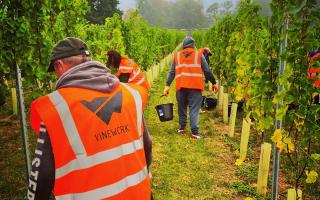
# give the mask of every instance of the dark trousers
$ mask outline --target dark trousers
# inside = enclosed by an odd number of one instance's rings
[[[201,90],[193,89],[185,89],[183,88],[176,92],[176,97],[178,105],[179,124],[181,128],[185,128],[187,123],[187,109],[189,106],[189,110],[190,124],[192,133],[198,134],[199,130],[199,124],[198,126],[199,120],[199,116],[202,98]]]

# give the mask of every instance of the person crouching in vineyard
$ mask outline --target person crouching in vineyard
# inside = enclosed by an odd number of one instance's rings
[[[32,102],[30,114],[31,127],[38,133],[35,155],[30,174],[27,198],[35,200],[49,200],[52,189],[56,199],[104,199],[108,198],[117,199],[142,199],[149,200],[151,196],[150,178],[148,174],[148,166],[151,161],[151,139],[144,125],[143,112],[146,105],[147,93],[145,89],[134,84],[120,84],[118,78],[110,73],[109,69],[99,62],[90,60],[90,55],[84,42],[76,38],[66,38],[57,43],[54,47],[51,54],[51,61],[48,72],[54,71],[58,78],[55,91]]]
[[[317,88],[320,89],[320,77],[319,79],[320,73],[320,47],[317,51],[313,51],[313,50],[309,52],[309,64],[308,75],[308,79],[313,81],[313,85]],[[319,91],[318,93],[314,94],[314,103],[319,104],[320,104],[320,102]]]
[[[145,77],[143,73],[137,64],[131,59],[127,57],[122,55],[118,52],[114,50],[110,50],[107,54],[107,66],[111,66],[115,68],[117,70],[117,74],[116,75],[120,80],[122,82],[134,83],[135,84],[140,85],[146,89],[147,91],[149,88],[149,84],[146,77]]]
[[[165,88],[163,93],[167,96],[169,95],[169,88],[171,84],[174,79],[176,80],[176,97],[178,105],[179,125],[178,133],[184,133],[186,128],[187,120],[187,107],[189,106],[190,110],[189,113],[190,119],[190,123],[192,134],[192,138],[198,139],[204,137],[199,132],[199,127],[198,122],[202,98],[202,92],[204,89],[204,81],[203,77],[205,76],[213,85],[212,89],[215,93],[218,87],[217,87],[215,79],[204,57],[200,52],[195,50],[195,40],[191,37],[186,37],[183,42],[183,50],[175,53],[173,61],[171,65],[171,69],[168,75]]]

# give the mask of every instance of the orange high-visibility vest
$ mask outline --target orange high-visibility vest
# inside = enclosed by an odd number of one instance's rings
[[[313,68],[311,63],[308,70],[308,79],[310,80],[314,80],[314,86],[318,88],[320,88],[320,79],[316,80],[315,79],[316,77],[320,75],[320,66],[317,66],[318,69]],[[316,54],[310,58],[310,62],[313,62],[313,60],[319,57],[320,57],[320,53],[318,53]]]
[[[145,77],[143,73],[137,64],[132,60],[126,57],[123,57],[122,55],[117,75],[119,78],[120,74],[127,73],[131,74],[130,75],[129,78],[128,83],[133,83],[141,86],[148,90],[149,88],[149,84],[146,77]]]
[[[204,75],[201,66],[201,62],[202,54],[198,51],[197,51],[192,48],[186,48],[179,52],[175,53],[174,58],[175,68],[176,90],[177,91],[178,91],[182,88],[194,89],[198,89],[202,91],[204,90]]]
[[[116,90],[110,93],[106,93],[80,88],[62,88],[33,102],[31,108],[31,124],[33,128],[39,127],[37,116],[45,123],[51,141],[55,165],[55,173],[54,194],[57,200],[96,199],[127,199],[146,200],[150,199],[151,192],[150,179],[148,174],[143,145],[143,127],[142,116],[144,108],[146,104],[147,94],[146,90],[139,86],[132,84],[126,84],[122,83]]]
[[[199,52],[202,56],[205,50],[205,48],[202,48],[198,49]]]

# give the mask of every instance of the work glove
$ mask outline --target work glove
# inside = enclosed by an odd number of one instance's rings
[[[212,86],[212,90],[214,93],[218,92],[218,86],[219,85],[215,84],[213,85]]]
[[[165,86],[163,93],[163,95],[168,96],[169,95],[169,91],[170,87],[169,86]]]

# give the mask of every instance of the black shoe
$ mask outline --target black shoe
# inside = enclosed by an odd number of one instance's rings
[[[195,139],[202,139],[205,137],[199,133],[192,133],[192,138]]]

